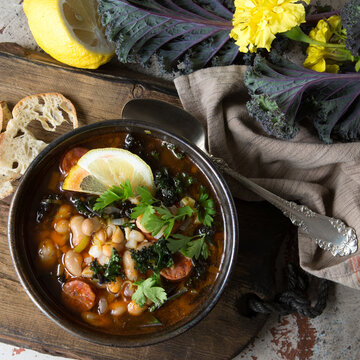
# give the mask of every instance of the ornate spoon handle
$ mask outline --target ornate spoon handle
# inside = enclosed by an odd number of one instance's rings
[[[212,160],[217,164],[219,168],[232,177],[244,186],[269,202],[282,211],[284,215],[288,217],[294,225],[298,226],[300,229],[314,239],[318,246],[331,252],[333,256],[345,256],[356,252],[358,247],[358,240],[354,229],[345,225],[343,221],[335,218],[331,218],[314,212],[304,205],[300,205],[283,199],[258,185],[245,177],[239,174],[229,167],[224,160],[211,156]]]

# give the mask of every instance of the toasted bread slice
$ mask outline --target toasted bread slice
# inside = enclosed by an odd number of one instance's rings
[[[12,118],[12,115],[10,111],[6,102],[4,101],[0,101],[0,133],[3,131],[5,131],[8,121]]]
[[[66,98],[61,94],[57,93],[44,93],[35,95],[28,96],[19,101],[15,106],[12,112],[12,117],[23,122],[23,127],[26,127],[28,123],[34,120],[40,121],[43,128],[48,131],[55,131],[57,126],[61,125],[65,121],[72,123],[74,128],[78,127],[78,122],[75,108],[71,101]]]
[[[14,190],[14,189],[10,181],[0,182],[0,200],[5,198],[10,195],[11,195]]]
[[[40,123],[43,130],[53,132],[64,122],[70,123],[74,129],[78,126],[78,122],[75,109],[72,103],[62,95],[57,93],[45,93],[36,95],[29,96],[23,99],[16,104],[12,112],[13,118],[9,120],[5,132],[0,134],[0,199],[2,198],[1,194],[9,195],[10,187],[8,183],[18,178],[24,173],[28,166],[34,159],[47,145],[44,141],[37,139],[29,128],[33,128],[33,123]]]

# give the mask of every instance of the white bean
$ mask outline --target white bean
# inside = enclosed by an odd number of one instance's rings
[[[84,220],[84,217],[77,215],[78,216],[73,216],[70,220],[70,226],[72,233],[72,242],[73,246],[77,246],[85,236],[85,235],[82,231],[82,224]]]
[[[81,254],[77,253],[72,250],[68,250],[65,255],[64,260],[64,264],[66,268],[69,273],[75,276],[81,276],[82,272],[82,264],[83,258]]]
[[[125,245],[127,247],[125,248],[132,249],[136,249],[138,243],[134,240],[129,241],[131,240],[127,241]]]
[[[126,240],[130,240],[128,238],[130,233],[132,230],[128,227],[127,227],[124,229],[125,235]]]
[[[125,303],[121,301],[116,301],[110,304],[111,314],[111,315],[116,316],[120,316],[127,312],[127,307]]]
[[[90,266],[86,266],[88,267],[84,268],[81,275],[82,275],[82,277],[88,278],[92,278],[93,274],[93,272],[90,268]]]
[[[110,226],[109,224],[106,228],[107,237],[110,238],[111,238],[113,234],[116,229],[116,226],[112,224]]]
[[[91,312],[83,312],[81,315],[84,321],[85,321],[94,326],[99,327],[105,327],[110,326],[111,322],[111,321],[110,317],[106,316],[101,316],[98,314]]]
[[[116,226],[116,228],[112,236],[112,242],[115,243],[123,243],[125,239],[124,236],[124,234],[120,227]]]
[[[103,246],[102,250],[104,255],[108,257],[111,257],[112,253],[113,246],[109,244],[107,244]]]
[[[123,290],[124,296],[127,297],[131,298],[135,291],[134,286],[131,284],[133,283],[127,282],[124,287]]]
[[[107,311],[108,307],[108,304],[106,298],[102,297],[101,297],[98,302],[98,312],[99,314],[103,314]]]
[[[133,299],[132,301],[128,303],[128,308],[127,306],[128,312],[129,314],[133,316],[138,316],[142,314],[146,309],[147,308],[146,306],[140,307]]]
[[[102,254],[102,247],[99,245],[92,245],[89,250],[88,254],[94,258],[97,258],[101,256]]]
[[[54,228],[57,233],[62,234],[66,234],[68,233],[70,229],[69,225],[69,221],[65,219],[61,218],[57,220],[56,220],[54,224]]]
[[[90,236],[95,232],[96,232],[101,228],[101,224],[98,218],[94,217],[95,218],[89,218],[85,219],[82,223],[81,229],[84,234],[88,236]]]
[[[128,239],[129,241],[133,241],[140,242],[144,241],[145,238],[143,234],[140,232],[136,230],[132,230],[129,234]]]
[[[57,258],[57,250],[55,246],[55,245],[51,239],[46,239],[39,243],[38,254],[41,261],[42,265],[48,268],[56,264]]]
[[[131,255],[130,251],[126,250],[123,255],[123,261],[124,271],[127,278],[132,281],[136,281],[138,277],[138,272],[135,268],[135,263],[131,256]]]
[[[94,235],[94,238],[98,240],[103,243],[106,242],[107,238],[107,234],[105,230],[103,229],[98,230]]]
[[[98,261],[100,265],[105,265],[109,263],[110,257],[106,256],[103,253],[101,256],[97,258]]]

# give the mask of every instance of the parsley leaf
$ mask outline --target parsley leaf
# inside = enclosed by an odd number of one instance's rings
[[[159,286],[161,283],[160,275],[155,273],[152,277],[136,282],[137,288],[135,292],[132,296],[132,300],[135,300],[137,304],[141,307],[145,306],[146,298],[150,300],[154,303],[154,307],[157,308],[161,306],[167,299],[167,295],[163,287]]]
[[[198,201],[197,210],[198,215],[199,219],[203,224],[210,227],[213,221],[213,217],[216,213],[214,201],[205,191],[205,187],[201,187],[200,192],[200,196]]]
[[[158,201],[159,200],[155,199],[147,188],[143,186],[139,186],[136,190],[140,197],[141,201],[142,204],[149,205],[153,204],[153,203]]]
[[[128,199],[129,197],[133,197],[134,195],[132,191],[131,185],[129,180],[125,180],[127,181],[119,186],[113,186],[102,194],[99,197],[96,201],[93,210],[96,211],[103,209],[111,204],[116,201],[124,201]]]
[[[191,258],[199,259],[200,255],[202,255],[204,259],[207,259],[209,255],[207,244],[205,240],[205,235],[199,235],[191,237],[180,234],[175,234],[167,239],[168,243],[167,244],[169,250],[173,253],[179,251],[185,256]]]
[[[95,258],[91,263],[90,268],[93,272],[93,279],[98,279],[100,284],[115,281],[116,277],[119,276],[124,277],[122,270],[121,262],[121,258],[115,248],[113,248],[111,257],[107,265],[100,265]]]
[[[167,246],[169,250],[173,253],[174,253],[185,247],[188,242],[191,241],[192,237],[180,234],[174,234],[172,235],[167,240]]]
[[[153,205],[160,202],[160,201],[152,196],[150,192],[145,188],[141,187],[137,189],[141,199],[140,204],[133,208],[131,218],[134,219],[142,215],[141,222],[142,226],[154,236],[158,234],[162,231],[165,238],[166,238],[170,235],[176,220],[180,221],[184,220],[186,216],[193,216],[194,210],[189,206],[182,207],[177,209],[177,213],[173,214],[165,205],[157,206]]]

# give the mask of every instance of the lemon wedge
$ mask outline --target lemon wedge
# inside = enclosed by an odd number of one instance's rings
[[[28,20],[30,29],[38,45],[46,52],[59,61],[75,67],[94,69],[107,62],[111,59],[114,54],[114,47],[107,40],[104,34],[97,11],[97,0],[24,0],[23,7]]]
[[[117,186],[129,179],[133,192],[135,193],[138,186],[146,186],[153,194],[155,190],[154,178],[152,171],[148,164],[138,156],[126,150],[117,148],[103,148],[89,151],[80,158],[77,164],[70,171],[63,183],[62,189],[66,190],[84,192],[94,194],[101,194],[113,185]]]

